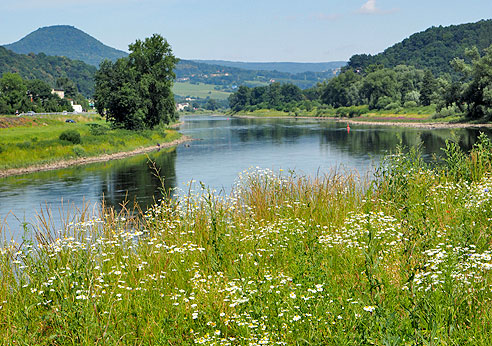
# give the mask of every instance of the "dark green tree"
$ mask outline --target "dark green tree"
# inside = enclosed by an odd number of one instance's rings
[[[240,86],[237,91],[229,96],[228,100],[232,111],[237,112],[245,109],[246,106],[250,105],[251,94],[251,90],[249,87],[245,86]]]
[[[467,64],[463,59],[454,59],[453,66],[462,74],[461,84],[454,83],[448,88],[446,104],[448,105],[452,102],[462,110],[469,118],[478,119],[482,118],[488,120],[492,119],[492,46],[484,50],[484,55],[481,57],[477,47],[467,51],[466,54],[471,61],[471,64]]]
[[[27,111],[29,107],[29,104],[27,96],[27,88],[22,78],[18,74],[14,73],[5,73],[0,80],[0,97],[2,100],[0,103],[2,106],[1,113],[12,114],[16,111]]]
[[[433,94],[437,88],[437,83],[435,78],[431,71],[432,70],[426,70],[423,79],[422,83],[422,87],[420,91],[420,101],[422,105],[427,106],[431,104],[432,100],[432,96]]]
[[[71,99],[75,99],[77,97],[78,91],[76,84],[71,80],[66,77],[62,77],[57,79],[56,84],[57,88],[63,89],[66,97]]]
[[[174,69],[178,60],[172,53],[171,47],[167,41],[161,35],[155,34],[153,36],[142,41],[138,40],[134,43],[129,45],[129,49],[131,52],[129,56],[129,66],[136,72],[135,76],[137,89],[140,97],[141,104],[140,106],[144,116],[145,127],[152,128],[160,123],[168,124],[176,118],[174,96],[172,92],[172,88],[175,77]]]
[[[321,99],[323,103],[331,105],[334,107],[345,107],[359,104],[360,100],[360,94],[359,90],[361,86],[361,82],[362,77],[358,74],[353,72],[352,69],[340,74],[340,75],[329,80],[321,95]]]
[[[120,58],[114,64],[108,61],[102,63],[96,75],[95,105],[100,114],[106,114],[108,120],[116,126],[132,129],[152,128],[161,123],[167,124],[176,118],[174,96],[171,89],[175,78],[174,68],[178,60],[172,53],[171,47],[162,36],[156,34],[142,41],[138,40],[128,46],[131,52],[128,58]]]

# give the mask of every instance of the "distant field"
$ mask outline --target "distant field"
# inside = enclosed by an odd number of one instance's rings
[[[188,96],[198,98],[205,98],[209,97],[213,99],[222,100],[227,99],[230,94],[229,92],[219,91],[215,90],[213,85],[203,84],[204,83],[195,84],[178,82],[174,84],[173,91],[175,95],[179,96],[184,97]]]

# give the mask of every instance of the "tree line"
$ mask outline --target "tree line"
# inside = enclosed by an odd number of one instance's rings
[[[284,111],[289,112],[297,110],[295,109],[311,110],[313,106],[312,101],[317,99],[317,87],[303,90],[291,83],[283,84],[276,82],[269,85],[256,87],[240,86],[237,91],[231,94],[228,99],[230,108],[233,112],[248,111],[254,111],[260,109],[274,109],[280,111]],[[315,95],[313,98],[313,91]]]
[[[453,78],[449,73],[436,77],[430,69],[424,70],[405,65],[400,65],[389,68],[380,64],[367,66],[364,70],[345,69],[341,74],[311,89],[302,90],[294,85],[274,83],[268,86],[250,88],[242,86],[228,98],[232,112],[253,111],[260,109],[292,110],[329,107],[340,110],[339,115],[357,115],[368,110],[393,110],[397,112],[404,108],[434,105],[439,115],[455,114],[464,115],[470,118],[487,120],[492,117],[492,46],[483,51],[482,56],[477,48],[466,50],[465,59],[456,58],[450,63],[459,78]]]
[[[61,99],[58,95],[52,94],[52,89],[49,84],[39,79],[29,80],[22,79],[19,74],[13,73],[4,73],[0,81],[0,114],[13,114],[17,112],[25,112],[29,111],[40,112],[52,112],[73,111],[70,103],[67,98]],[[58,84],[70,84],[70,80],[60,79]],[[79,93],[74,90],[74,97]]]

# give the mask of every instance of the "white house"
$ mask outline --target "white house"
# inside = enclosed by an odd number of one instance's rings
[[[74,111],[74,113],[81,113],[83,110],[81,105],[74,104],[74,102],[72,101],[70,101],[72,107]]]

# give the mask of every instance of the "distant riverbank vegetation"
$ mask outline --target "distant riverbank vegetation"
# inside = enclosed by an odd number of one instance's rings
[[[410,111],[419,114],[426,112],[433,113],[434,118],[455,116],[473,120],[489,121],[492,116],[492,48],[487,48],[481,57],[477,49],[467,50],[468,63],[461,59],[455,59],[451,63],[461,78],[454,79],[448,74],[436,78],[430,70],[421,70],[411,66],[399,65],[392,68],[386,68],[381,65],[371,65],[363,71],[347,68],[341,74],[314,88],[302,90],[291,84],[274,83],[268,86],[251,88],[242,86],[228,98],[232,112],[253,112],[264,109],[282,111],[296,115],[306,115],[353,117],[376,112],[382,114],[386,113],[401,114]]]
[[[490,230],[492,215],[492,143],[483,134],[470,154],[463,153],[455,143],[448,142],[444,151],[444,161],[431,168],[423,159],[418,148],[397,148],[374,173],[376,178],[370,183],[349,172],[345,174],[333,173],[312,178],[260,169],[241,173],[232,194],[226,196],[192,185],[177,199],[163,198],[141,215],[127,204],[120,215],[109,209],[102,210],[100,216],[91,217],[85,211],[59,231],[50,228],[49,213],[44,214],[42,226],[36,228],[26,225],[22,244],[5,241],[0,250],[0,344],[50,345],[101,344],[109,345],[490,345],[492,341],[492,237]]]

